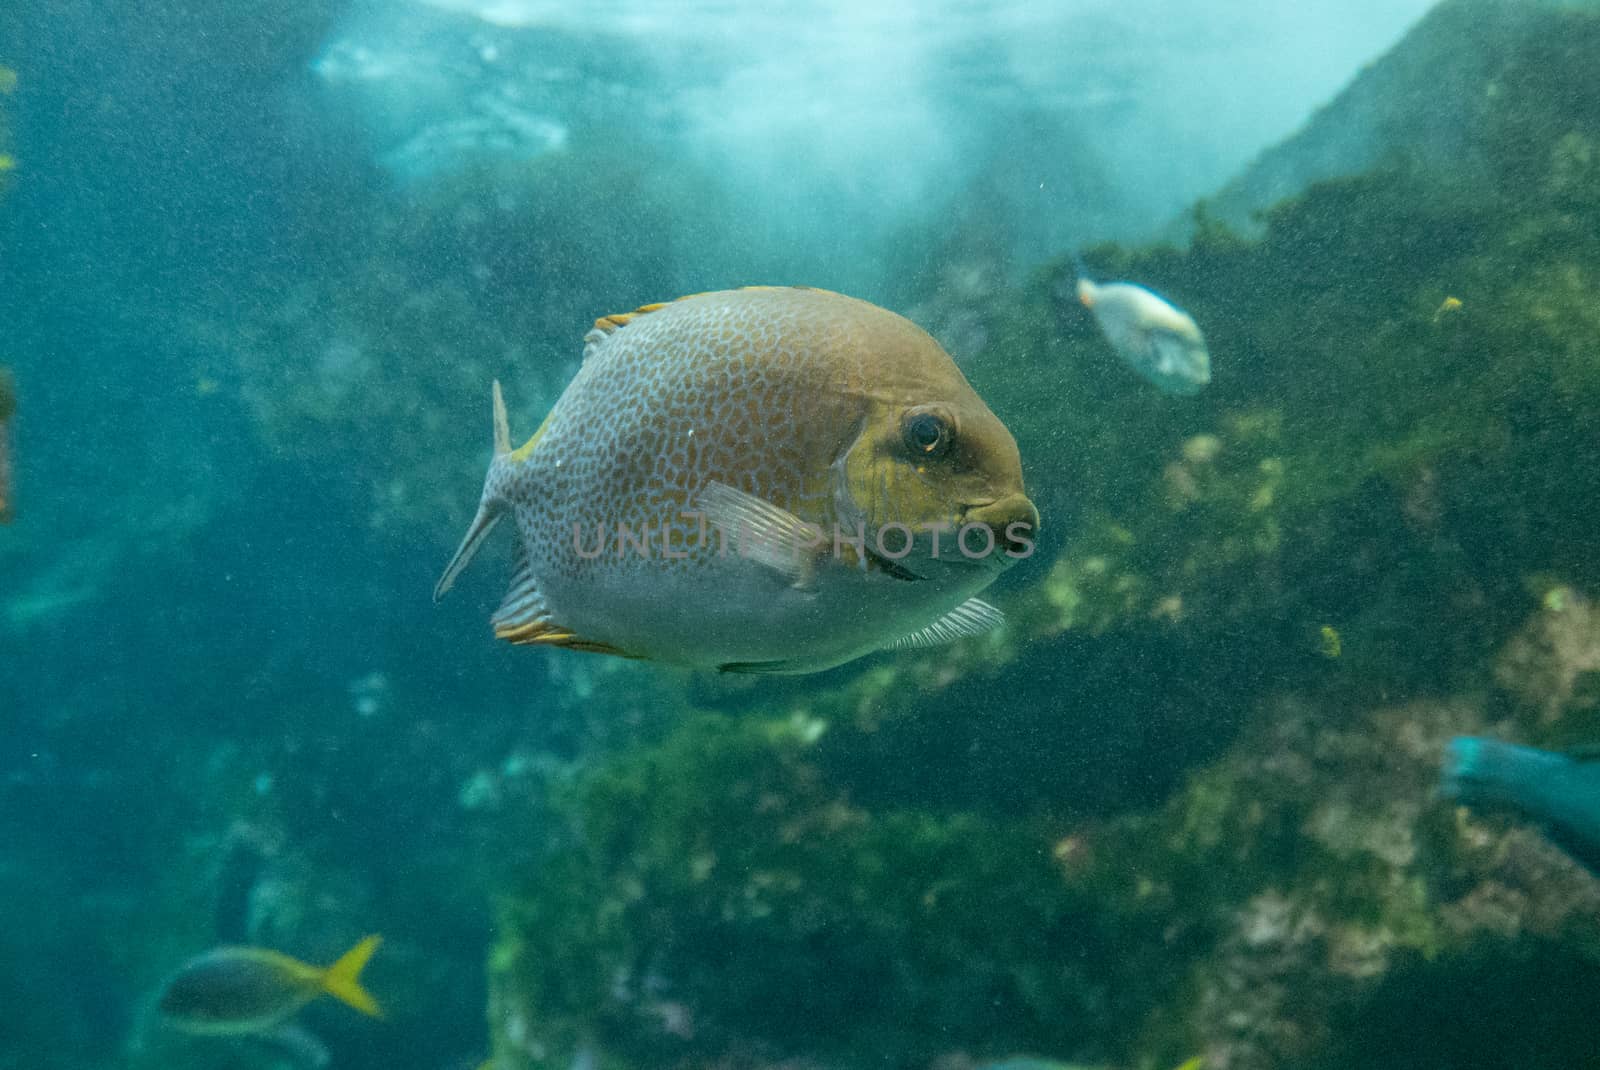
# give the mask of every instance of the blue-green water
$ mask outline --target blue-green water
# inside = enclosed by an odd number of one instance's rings
[[[335,0],[122,6],[74,2],[0,9],[0,367],[15,379],[15,518],[0,535],[0,1067],[362,1067],[841,1068],[969,1070],[1012,1057],[1138,1068],[1590,1066],[1600,951],[1600,883],[1525,813],[1459,806],[1436,791],[1450,737],[1481,734],[1564,751],[1598,740],[1600,317],[1599,9],[1582,2],[1066,4],[677,6]],[[1009,619],[997,633],[793,677],[718,674],[496,642],[486,622],[510,573],[509,535],[437,606],[428,595],[474,508],[490,446],[489,382],[504,383],[514,432],[531,433],[574,375],[595,318],[697,291],[801,283],[876,301],[931,331],[1015,438],[1042,523],[1037,551],[984,593]],[[267,947],[325,966],[369,931],[386,937],[363,979],[388,1012],[378,1021],[322,998],[292,1018],[315,1040],[189,1037],[153,1010],[164,983],[190,958],[222,943]],[[1210,347],[1211,381],[1191,397],[1165,393],[1124,364],[1074,296],[1078,256],[1096,276],[1147,285],[1193,314]]]

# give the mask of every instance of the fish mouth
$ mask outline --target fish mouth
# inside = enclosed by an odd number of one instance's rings
[[[962,508],[957,529],[965,529],[974,525],[988,529],[991,535],[983,552],[968,551],[966,542],[958,542],[960,553],[947,548],[942,552],[938,541],[933,546],[934,575],[942,575],[951,569],[990,568],[1003,569],[1032,554],[1039,521],[1037,509],[1025,495],[1019,492],[996,499],[967,503]],[[892,559],[868,545],[863,548],[868,565],[899,581],[914,582],[932,578],[907,567],[903,559]],[[942,530],[951,532],[946,525]]]
[[[993,546],[1000,553],[988,555],[999,558],[1004,565],[1032,554],[1040,522],[1038,511],[1030,499],[1019,491],[989,501],[968,503],[963,512],[963,526],[977,524],[990,528],[993,538]]]

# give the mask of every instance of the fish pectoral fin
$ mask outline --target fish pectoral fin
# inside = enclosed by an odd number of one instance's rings
[[[383,1017],[383,1011],[372,995],[360,984],[359,975],[383,940],[379,935],[369,935],[348,951],[321,975],[320,984],[322,991],[364,1014],[378,1018]]]
[[[1159,367],[1163,372],[1173,372],[1194,362],[1193,354],[1203,348],[1203,344],[1176,331],[1165,328],[1157,328],[1150,331],[1148,337],[1150,346]]]
[[[888,644],[882,649],[889,650],[917,649],[943,645],[965,638],[986,634],[1003,625],[1005,618],[1000,610],[978,598],[971,598],[925,627]]]
[[[714,480],[706,483],[696,503],[708,522],[720,529],[735,553],[777,571],[796,589],[809,589],[814,585],[817,555],[824,536],[821,528],[772,503],[723,483]]]

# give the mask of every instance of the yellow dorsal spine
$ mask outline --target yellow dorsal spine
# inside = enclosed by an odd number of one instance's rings
[[[383,1011],[372,995],[360,984],[359,975],[382,941],[380,935],[369,935],[348,951],[322,973],[320,980],[321,990],[358,1011],[372,1017],[383,1018]]]
[[[715,291],[703,291],[681,296],[670,301],[658,302],[642,305],[630,312],[607,315],[596,318],[593,329],[608,334],[627,324],[638,317],[661,309],[675,303],[702,296]],[[812,290],[817,288],[800,285],[784,286],[778,285],[753,285],[736,288],[740,291],[764,291],[789,289],[798,290]]]

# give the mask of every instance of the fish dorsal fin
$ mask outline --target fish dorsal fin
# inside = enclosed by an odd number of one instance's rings
[[[681,296],[668,301],[645,304],[629,312],[601,316],[594,321],[594,326],[584,337],[585,346],[583,356],[586,360],[594,354],[597,348],[609,335],[638,318],[673,304],[719,291],[702,291]],[[737,291],[810,290],[815,288],[801,285],[787,286],[754,285],[737,288]]]
[[[595,320],[593,329],[585,335],[583,357],[586,361],[593,355],[597,348],[608,336],[635,319],[660,309],[670,302],[656,302],[640,306],[630,312],[602,316]]]
[[[887,644],[884,649],[891,650],[917,649],[948,644],[959,639],[985,634],[1003,625],[1005,617],[1000,610],[978,598],[971,598],[924,628]]]

